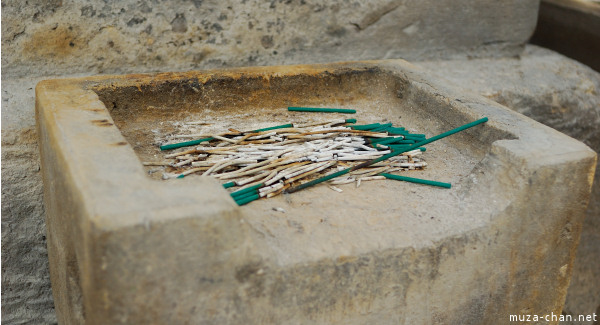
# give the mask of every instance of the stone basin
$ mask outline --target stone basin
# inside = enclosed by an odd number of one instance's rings
[[[144,75],[105,76],[41,81],[36,88],[36,110],[42,160],[48,246],[53,294],[60,324],[228,324],[451,324],[508,323],[510,314],[561,314],[596,163],[596,154],[584,144],[484,98],[462,92],[401,59],[297,66],[261,67]],[[287,112],[286,106],[354,107],[359,123],[390,122],[432,136],[485,116],[490,121],[427,146],[427,169],[408,175],[452,183],[450,190],[388,180],[341,186],[342,194],[322,185],[238,207],[216,179],[194,176],[163,181],[141,162],[160,159],[159,143],[165,136],[177,132],[183,121],[208,121],[214,128],[252,129],[291,122],[328,120],[345,115]]]

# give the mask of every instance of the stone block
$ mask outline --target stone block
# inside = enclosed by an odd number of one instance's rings
[[[37,1],[27,4],[21,1],[3,1],[2,19],[3,71],[13,77],[126,72],[187,70],[191,68],[218,68],[222,67],[329,62],[352,60],[402,58],[414,60],[461,57],[490,57],[513,56],[519,54],[535,28],[539,0],[424,0],[392,1],[384,0],[362,1],[263,1],[259,0],[237,1],[173,1],[137,0],[92,2],[78,0],[74,1]]]
[[[36,88],[36,113],[41,152],[51,277],[59,322],[66,324],[238,323],[451,324],[508,322],[509,314],[561,314],[594,174],[596,154],[582,143],[484,98],[465,93],[434,78],[421,69],[399,60],[303,66],[268,67],[166,74],[114,76],[42,81]],[[140,161],[156,153],[153,134],[169,132],[174,122],[192,118],[215,118],[230,123],[277,123],[295,116],[282,112],[288,104],[357,107],[359,121],[388,120],[434,135],[487,115],[490,122],[428,146],[430,167],[423,177],[454,183],[451,191],[399,183],[369,184],[337,194],[323,186],[238,207],[216,181],[193,176],[164,182],[149,178]],[[285,215],[272,207],[284,207]]]

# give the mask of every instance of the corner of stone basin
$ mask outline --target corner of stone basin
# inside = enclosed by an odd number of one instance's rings
[[[498,154],[503,153],[511,157],[514,162],[519,161],[523,163],[523,167],[533,170],[561,166],[565,166],[565,171],[581,168],[583,163],[586,167],[591,182],[593,178],[597,157],[597,153],[583,143],[531,119],[521,116],[517,119],[506,119],[511,115],[521,115],[496,104],[496,114],[491,117],[491,126],[510,127],[517,138],[495,141],[492,145],[492,153]]]
[[[149,179],[132,147],[123,136],[115,124],[110,114],[95,92],[86,89],[84,79],[65,79],[63,80],[44,80],[36,85],[36,113],[43,163],[53,163],[52,168],[62,176],[64,182],[72,184],[85,207],[88,220],[95,230],[106,231],[127,227],[161,223],[171,220],[196,216],[219,219],[218,216],[227,215],[239,220],[239,208],[215,179],[204,179],[192,181],[186,179],[178,179],[171,182],[159,182]],[[43,159],[48,155],[53,155],[52,159]]]
[[[445,98],[448,102],[450,109],[457,111],[473,120],[486,116],[490,119],[485,125],[503,131],[511,137],[494,141],[491,150],[496,153],[504,152],[516,158],[522,158],[522,162],[527,164],[532,168],[551,165],[566,164],[573,162],[584,161],[595,164],[596,154],[593,150],[583,143],[493,101],[473,93],[447,80],[434,76],[422,68],[401,60],[388,60],[386,66],[397,66],[410,77],[411,87],[422,88],[434,93],[441,98]],[[589,170],[593,173],[593,167]]]

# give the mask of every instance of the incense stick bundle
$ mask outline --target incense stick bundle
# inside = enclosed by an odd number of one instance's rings
[[[428,165],[421,157],[425,149],[423,145],[483,122],[480,120],[429,139],[421,134],[412,134],[404,128],[393,127],[392,123],[347,126],[357,121],[353,119],[337,119],[324,122],[300,123],[292,123],[248,131],[240,131],[236,128],[230,128],[226,131],[211,133],[203,139],[163,145],[160,150],[178,149],[185,146],[203,144],[198,147],[164,155],[165,161],[145,162],[146,166],[162,166],[164,179],[179,178],[202,171],[202,176],[216,178],[224,182],[223,187],[234,190],[232,196],[238,204],[242,205],[263,197],[273,197],[285,191],[291,193],[318,183],[349,173],[348,176],[331,181],[329,186],[356,182],[357,187],[364,181],[387,179],[390,172],[406,170],[420,170]]]

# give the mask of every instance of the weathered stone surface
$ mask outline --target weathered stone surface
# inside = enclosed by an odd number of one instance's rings
[[[534,46],[528,46],[521,58],[465,60],[424,62],[420,65],[457,84],[465,89],[485,96],[586,143],[597,152],[600,152],[600,74],[579,63],[565,58],[551,51]],[[569,291],[565,305],[565,312],[572,315],[590,315],[600,308],[600,245],[600,174],[597,170],[591,198],[588,208]]]
[[[83,73],[115,73],[231,66],[245,66],[389,58],[423,59],[474,56],[502,56],[519,54],[535,27],[539,0],[478,0],[316,1],[310,0],[184,1],[131,0],[123,1],[60,1],[50,0],[25,2],[14,0],[2,0],[2,72],[14,77]]]
[[[2,275],[3,293],[2,306],[3,322],[19,324],[25,321],[43,324],[51,323],[54,319],[54,312],[48,273],[48,259],[46,251],[45,239],[46,235],[43,216],[41,178],[39,174],[39,159],[35,134],[31,129],[19,134],[20,139],[14,139],[17,135],[3,133],[2,156],[2,173],[3,177],[2,188]],[[11,145],[7,143],[19,141],[19,145]],[[16,181],[8,184],[7,180]]]
[[[22,324],[26,323],[51,324],[56,322],[48,272],[48,259],[46,249],[46,233],[42,200],[42,188],[38,147],[33,114],[34,103],[33,92],[37,79],[18,82],[8,82],[2,81],[2,238],[2,322],[8,324]]]
[[[483,98],[461,93],[460,89],[443,85],[402,60],[387,62],[251,69],[237,71],[102,78],[44,82],[37,86],[37,106],[52,280],[61,323],[135,323],[180,323],[207,320],[217,323],[406,323],[438,323],[442,324],[495,323],[511,314],[561,312],[597,160],[594,152],[579,142]],[[348,191],[337,200],[322,200],[330,191],[323,186],[238,208],[216,182],[194,178],[162,183],[148,179],[133,149],[142,150],[137,133],[122,133],[129,123],[138,123],[150,114],[148,128],[159,124],[159,117],[201,113],[205,109],[213,109],[214,114],[230,114],[252,108],[256,118],[273,118],[289,100],[314,102],[328,100],[363,107],[359,119],[389,117],[435,134],[482,116],[490,116],[488,124],[440,142],[431,152],[444,152],[445,162],[429,170],[429,176],[444,176],[455,185],[447,192],[425,187],[415,192],[395,183],[370,187],[358,196]],[[273,204],[285,207],[287,224],[272,210]],[[100,100],[110,104],[108,111]]]

